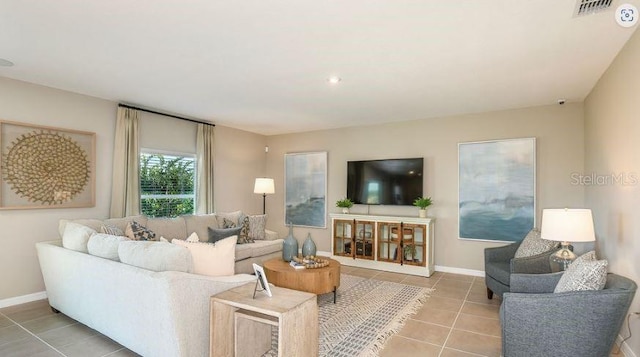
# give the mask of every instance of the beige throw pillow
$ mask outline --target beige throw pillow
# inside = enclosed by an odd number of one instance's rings
[[[171,243],[188,248],[192,255],[194,271],[195,274],[205,275],[214,277],[219,276],[230,276],[235,274],[235,249],[237,241],[237,235],[222,239],[214,244],[208,243],[190,242],[174,239]]]

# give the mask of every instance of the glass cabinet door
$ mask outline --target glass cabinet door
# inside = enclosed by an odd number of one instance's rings
[[[356,229],[355,242],[355,258],[371,259],[370,260],[374,259],[374,222],[366,221],[356,221],[355,225]]]
[[[425,253],[426,231],[426,226],[417,224],[403,224],[403,239],[402,237],[403,253],[402,258],[404,264],[424,266],[425,262],[424,257]]]
[[[354,221],[350,220],[334,220],[334,233],[333,237],[334,249],[334,255],[347,256],[353,256],[353,243],[354,225]]]
[[[399,262],[401,255],[398,251],[400,246],[399,234],[401,227],[400,223],[384,222],[379,222],[378,225],[377,235],[378,253],[378,261]]]

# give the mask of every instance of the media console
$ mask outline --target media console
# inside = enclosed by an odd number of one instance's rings
[[[435,270],[434,259],[434,219],[413,217],[346,214],[330,214],[332,222],[332,255],[343,265],[360,267],[430,277]]]

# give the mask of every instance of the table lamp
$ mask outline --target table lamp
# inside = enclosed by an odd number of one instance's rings
[[[543,239],[562,242],[560,250],[550,256],[550,263],[553,271],[564,271],[577,256],[570,250],[570,242],[586,242],[595,241],[595,236],[591,209],[566,209],[544,209],[542,215],[541,238]]]
[[[274,179],[270,178],[255,178],[254,193],[263,195],[263,214],[267,213],[266,212],[266,194],[275,194]]]

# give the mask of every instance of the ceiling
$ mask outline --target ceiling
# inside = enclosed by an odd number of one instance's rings
[[[564,97],[568,102],[582,101],[635,30],[616,25],[613,12],[621,1],[615,0],[608,11],[574,18],[575,0],[464,0],[452,1],[414,0],[241,0],[135,0],[67,0],[45,1],[0,0],[0,57],[16,63],[13,67],[0,67],[1,76],[177,114],[266,135],[429,118],[551,104]],[[335,86],[326,81],[333,74],[343,79]],[[639,0],[627,0],[639,8]]]

